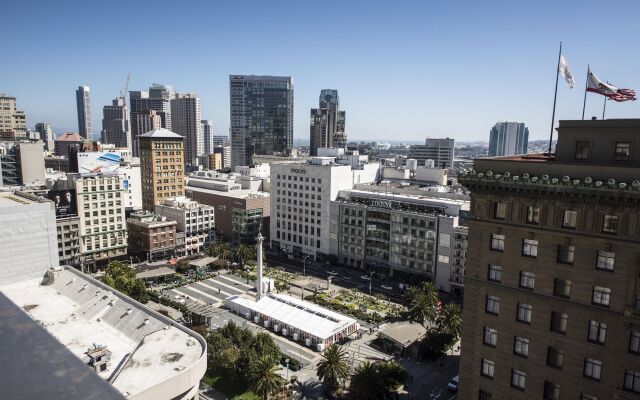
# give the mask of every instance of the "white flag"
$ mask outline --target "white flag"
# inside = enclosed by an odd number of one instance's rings
[[[558,69],[559,74],[563,77],[568,84],[570,89],[572,89],[575,85],[573,77],[569,69],[569,67],[563,55],[560,56],[559,71]]]

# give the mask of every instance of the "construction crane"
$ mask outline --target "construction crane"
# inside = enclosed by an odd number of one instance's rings
[[[128,88],[131,76],[131,73],[128,73],[125,84],[124,89],[120,94],[120,98],[121,98],[123,102],[123,106],[126,106],[126,97],[128,92]]]

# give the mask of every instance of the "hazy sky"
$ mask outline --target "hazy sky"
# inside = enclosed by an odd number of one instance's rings
[[[153,82],[172,84],[176,90],[200,94],[203,118],[214,120],[215,134],[227,134],[229,122],[228,74],[292,75],[295,85],[295,138],[308,138],[310,108],[317,106],[321,88],[338,88],[349,138],[422,140],[426,137],[450,136],[460,140],[487,140],[490,127],[498,120],[526,122],[533,140],[549,137],[558,43],[564,41],[564,54],[576,79],[576,88],[570,91],[564,82],[560,81],[557,116],[561,119],[580,119],[587,62],[599,77],[623,88],[640,89],[640,2],[636,1],[492,1],[259,1],[32,1],[5,1],[0,19],[3,28],[0,61],[0,91],[18,97],[18,107],[26,112],[29,128],[37,122],[52,122],[56,131],[77,130],[75,90],[79,84],[90,85],[94,134],[100,134],[102,107],[119,94],[128,72],[132,74],[129,90],[145,90]],[[607,105],[607,117],[640,117],[640,102]],[[602,97],[590,93],[587,100],[587,116],[602,115]]]

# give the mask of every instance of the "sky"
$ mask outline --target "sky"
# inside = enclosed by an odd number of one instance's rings
[[[522,121],[530,128],[530,139],[549,138],[559,41],[577,84],[571,91],[563,80],[559,81],[556,119],[581,119],[587,63],[597,76],[620,87],[640,90],[640,1],[603,1],[373,1],[204,1],[22,1],[8,1],[2,7],[2,51],[0,55],[0,91],[17,97],[18,108],[26,112],[28,128],[39,122],[51,122],[56,132],[77,131],[75,92],[78,85],[90,85],[94,135],[99,135],[103,108],[122,91],[128,72],[132,75],[128,90],[146,90],[153,82],[171,84],[177,91],[199,93],[203,119],[212,119],[216,135],[229,134],[229,74],[288,75],[294,78],[294,138],[309,138],[309,109],[317,106],[321,88],[338,89],[342,108],[346,113],[346,131],[349,139],[422,141],[427,137],[452,137],[459,141],[488,141],[490,128],[498,121]],[[640,118],[640,102],[607,103],[607,118]],[[587,97],[586,118],[602,115],[603,97],[591,93]]]

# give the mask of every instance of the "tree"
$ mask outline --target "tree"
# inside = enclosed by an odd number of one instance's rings
[[[119,261],[111,261],[106,268],[104,277],[103,278],[104,283],[139,302],[146,303],[149,301],[149,297],[146,286],[144,282],[136,279],[136,270],[130,266]]]
[[[263,399],[266,400],[272,395],[280,391],[284,384],[284,379],[277,373],[281,368],[274,363],[273,363],[271,359],[264,357],[265,358],[260,358],[252,365],[249,376],[250,376],[251,388],[255,393]]]
[[[322,355],[322,359],[318,364],[317,371],[317,375],[325,384],[329,392],[334,393],[348,376],[347,356],[346,352],[334,343],[325,349]]]
[[[228,243],[219,242],[215,242],[210,245],[207,249],[207,253],[209,256],[216,257],[223,260],[228,261],[231,256],[231,251],[230,247]]]
[[[377,366],[367,361],[357,366],[351,378],[349,393],[351,399],[358,400],[379,399],[383,399],[385,395],[384,387],[380,379]]]
[[[265,332],[258,332],[255,337],[252,344],[256,351],[259,358],[266,358],[270,360],[275,364],[279,361],[282,355],[278,347],[274,341],[271,335]]]
[[[458,305],[454,304],[446,304],[439,312],[436,318],[436,326],[439,331],[446,332],[450,334],[455,338],[460,337],[462,322],[462,311]]]
[[[423,282],[421,285],[410,288],[407,292],[405,299],[407,310],[406,316],[410,321],[417,322],[423,325],[427,322],[432,321],[436,318],[438,302],[438,293],[434,286],[428,282]]]
[[[239,244],[235,252],[242,266],[256,259],[256,251],[257,251],[255,246],[249,245],[243,243]]]
[[[421,342],[419,351],[421,356],[432,360],[436,360],[443,356],[454,343],[456,338],[451,333],[440,331],[435,329],[430,331],[423,341]]]
[[[309,379],[303,382],[298,381],[293,387],[295,394],[292,400],[315,400],[320,396],[321,392],[321,385],[318,381]]]
[[[378,372],[381,382],[382,382],[386,392],[394,392],[398,390],[405,382],[407,378],[407,371],[403,365],[393,361],[378,364]]]

